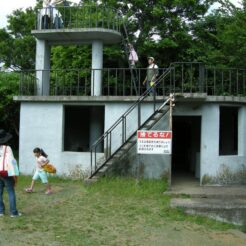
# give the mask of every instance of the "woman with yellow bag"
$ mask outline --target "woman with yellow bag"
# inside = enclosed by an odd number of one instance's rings
[[[146,89],[148,90],[150,89],[149,95],[152,97],[155,91],[155,84],[157,77],[159,74],[159,70],[157,64],[155,64],[155,60],[154,57],[148,57],[148,62],[149,66],[147,68],[147,74],[145,80],[144,79],[143,85],[146,85]]]
[[[36,170],[33,176],[32,180],[31,185],[29,188],[25,189],[26,192],[31,193],[33,192],[34,185],[36,180],[41,179],[42,183],[46,185],[46,190],[45,194],[49,195],[50,194],[52,193],[51,187],[48,181],[47,174],[47,172],[51,173],[55,173],[56,171],[56,170],[53,165],[49,164],[48,155],[40,148],[35,148],[33,151],[34,155],[36,159],[37,165]]]

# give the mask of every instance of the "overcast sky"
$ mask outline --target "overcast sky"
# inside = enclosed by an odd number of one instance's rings
[[[36,5],[36,0],[5,0],[4,3],[5,4],[1,4],[0,11],[0,28],[6,27],[7,23],[7,15],[10,15],[13,11],[13,10],[21,8],[26,9],[24,8],[33,7]],[[79,0],[71,0],[69,1],[77,3],[81,1]],[[0,3],[4,2],[2,1],[4,0],[0,0]]]
[[[6,16],[11,14],[13,10],[20,8],[34,7],[36,2],[36,0],[8,0],[4,1],[4,4],[1,4],[0,11],[0,28],[6,27],[7,23],[7,21]],[[238,2],[240,2],[240,0],[231,0],[233,3],[238,5]],[[79,0],[71,0],[74,2],[79,2]],[[0,2],[3,2],[3,0],[0,0]]]

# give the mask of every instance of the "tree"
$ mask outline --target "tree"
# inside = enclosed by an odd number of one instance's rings
[[[35,60],[35,40],[30,31],[34,28],[35,24],[35,19],[36,17],[35,10],[31,8],[28,8],[24,11],[20,9],[15,10],[12,15],[8,16],[8,27],[7,25],[8,30],[4,29],[0,29],[0,58],[1,62],[4,62],[6,67],[11,67],[14,69],[29,69],[34,68]]]
[[[19,77],[17,73],[11,72],[0,72],[0,99],[1,97],[0,106],[0,127],[5,129],[10,132],[15,136],[14,141],[15,145],[19,144],[18,143],[19,127],[19,104],[15,101],[13,101],[13,96],[18,95],[19,87]]]
[[[194,43],[192,47],[188,50],[192,54],[195,59],[202,61],[211,65],[229,67],[245,67],[246,57],[245,59],[246,45],[246,12],[245,8],[237,8],[228,1],[220,1],[225,3],[218,10],[214,11],[207,16],[193,23],[192,26],[193,39]]]
[[[161,66],[167,65],[171,62],[181,60],[190,60],[190,54],[186,52],[192,45],[192,36],[190,33],[190,24],[202,17],[206,14],[211,4],[216,1],[210,0],[206,1],[192,0],[186,1],[178,0],[174,1],[166,0],[150,0],[146,1],[142,0],[135,0],[130,2],[122,2],[114,0],[103,1],[104,4],[118,9],[125,21],[130,38],[134,44],[140,56],[142,67],[146,62],[146,56],[155,56]]]

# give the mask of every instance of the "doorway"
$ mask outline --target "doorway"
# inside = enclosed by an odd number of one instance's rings
[[[185,177],[200,178],[200,157],[201,135],[201,116],[173,116],[173,130],[172,153],[172,178],[183,176],[181,177]]]
[[[82,152],[89,152],[92,145],[104,132],[104,106],[90,106],[64,105],[64,144],[63,151]],[[100,145],[98,145],[97,152],[103,152],[103,143]]]

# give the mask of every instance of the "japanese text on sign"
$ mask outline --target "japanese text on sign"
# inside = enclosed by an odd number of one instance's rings
[[[140,154],[171,154],[171,148],[172,132],[170,131],[138,131],[137,134],[137,153]]]

